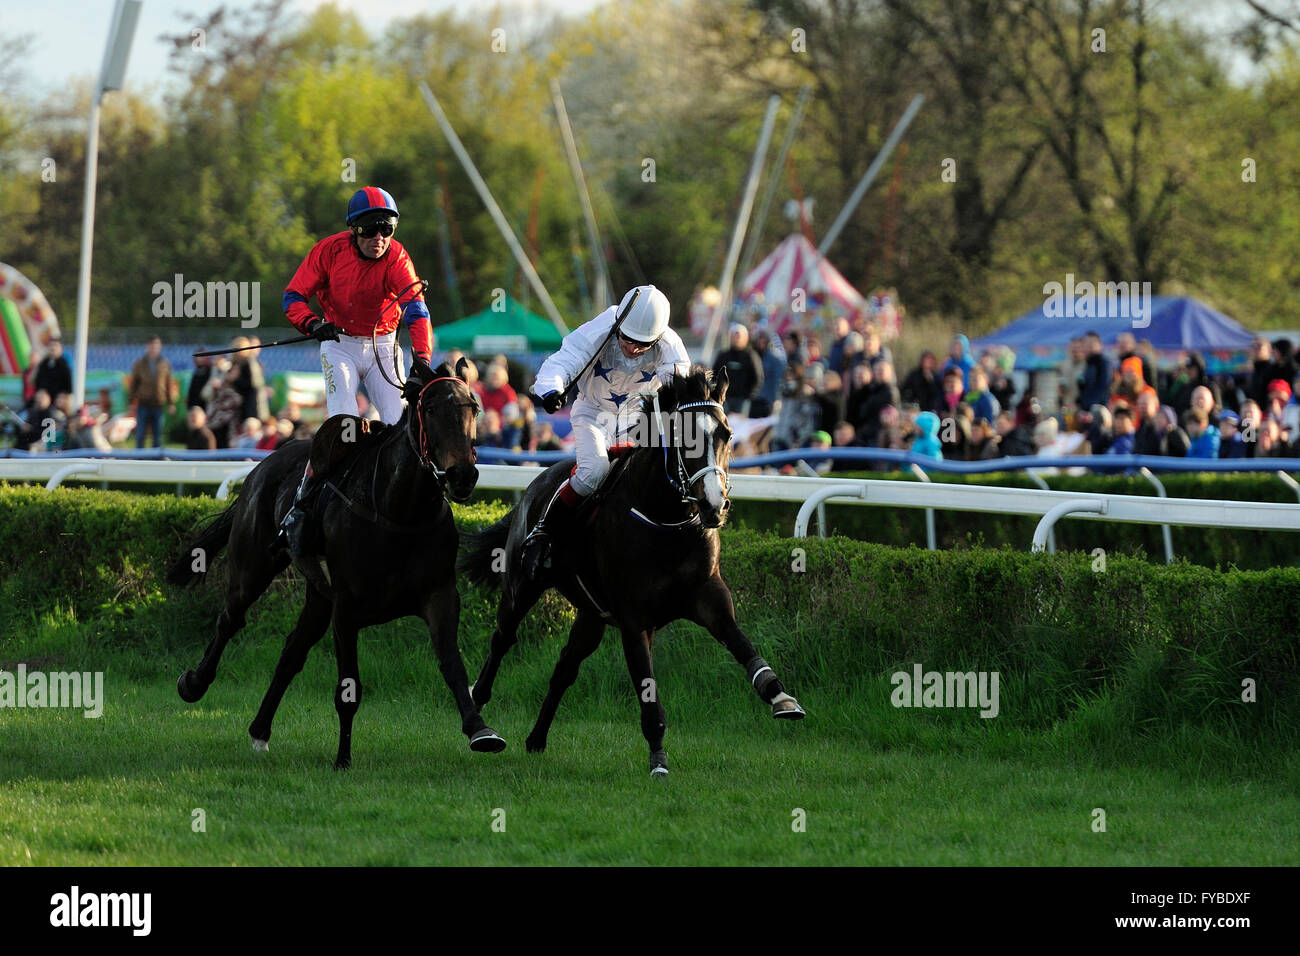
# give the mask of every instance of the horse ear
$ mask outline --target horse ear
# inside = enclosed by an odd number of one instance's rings
[[[725,366],[721,366],[715,373],[713,377],[713,384],[710,392],[710,396],[713,401],[720,402],[724,401],[729,384],[729,378]]]
[[[454,371],[455,375],[463,381],[467,381],[465,370],[468,368],[468,361],[463,355],[457,362]]]
[[[434,376],[428,364],[419,356],[413,356],[409,375],[403,386],[403,395],[409,403],[415,401],[423,384]]]

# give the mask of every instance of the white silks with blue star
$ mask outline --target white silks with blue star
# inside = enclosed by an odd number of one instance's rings
[[[627,401],[639,392],[652,391],[669,382],[675,371],[685,375],[689,371],[690,358],[680,337],[671,329],[667,329],[655,345],[643,353],[630,359],[624,356],[616,335],[611,337],[592,366],[578,382],[578,393],[571,416],[574,421],[600,422],[611,440],[610,427]],[[616,310],[613,306],[568,334],[563,340],[561,348],[543,363],[537,374],[534,390],[539,396],[564,389],[591,359],[594,352],[609,335],[616,317]]]

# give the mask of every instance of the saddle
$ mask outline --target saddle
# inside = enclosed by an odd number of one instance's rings
[[[578,520],[579,526],[588,526],[593,523],[599,512],[601,504],[615,488],[625,472],[632,452],[637,446],[632,441],[611,445],[606,452],[611,460],[611,466],[598,488],[582,505]],[[571,477],[576,472],[577,467],[576,462],[570,472]]]
[[[312,444],[310,456],[312,470],[320,482],[320,490],[307,505],[304,518],[309,534],[316,534],[321,514],[329,493],[333,493],[351,510],[376,523],[387,525],[393,525],[371,510],[356,506],[341,489],[362,457],[363,451],[380,443],[389,435],[392,425],[351,415],[339,414],[327,419],[318,430]],[[394,526],[389,530],[410,530],[402,526]]]
[[[382,440],[393,426],[384,423],[346,414],[339,414],[328,419],[320,426],[313,440],[310,456],[313,473],[322,476],[333,473],[346,462],[349,472],[362,450]]]

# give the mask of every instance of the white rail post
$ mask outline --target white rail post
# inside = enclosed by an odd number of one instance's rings
[[[1051,508],[1041,519],[1035,531],[1031,550],[1036,553],[1041,552],[1046,548],[1049,534],[1056,521],[1067,514],[1078,513],[1088,513],[1107,514],[1109,504],[1105,501],[1076,500],[1063,502]]]
[[[937,551],[935,523],[935,514],[933,508],[925,508],[928,550]],[[910,467],[914,475],[920,480],[926,483],[932,482],[926,472],[917,463],[911,463]]]
[[[1039,488],[1046,491],[1052,490],[1044,478],[1035,469],[1027,468],[1024,472],[1034,484]],[[1049,554],[1056,554],[1057,545],[1053,528],[1049,533],[1048,544]]]
[[[802,504],[796,518],[794,533],[794,538],[803,538],[807,536],[807,529],[813,511],[823,502],[832,497],[854,497],[862,499],[867,499],[867,486],[864,482],[855,489],[851,488],[833,486],[820,488],[813,492]]]
[[[1280,470],[1275,474],[1296,493],[1298,498],[1300,498],[1300,484],[1286,472]]]
[[[1175,559],[1172,544],[1171,530],[1169,525],[1165,523],[1162,527],[1162,532],[1167,564],[1173,564]],[[1167,498],[1166,490],[1161,482],[1146,466],[1139,468],[1139,473],[1155,487],[1159,497]]]
[[[243,480],[258,466],[252,465],[246,468],[235,470],[229,473],[220,484],[216,493],[217,500],[227,500],[235,483]]]
[[[45,487],[47,491],[52,490],[60,486],[65,479],[71,476],[81,474],[96,473],[100,472],[100,466],[95,461],[81,461],[68,464],[56,470],[47,483]]]
[[[818,478],[823,477],[805,460],[801,459],[796,462],[796,468],[803,476],[814,478]],[[819,537],[824,538],[827,536],[827,523],[824,503],[817,506],[817,516],[819,528]]]

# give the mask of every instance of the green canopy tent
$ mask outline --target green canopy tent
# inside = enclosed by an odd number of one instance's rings
[[[434,328],[437,349],[444,350],[457,348],[472,354],[485,354],[498,352],[515,353],[553,351],[561,345],[561,334],[550,321],[529,311],[509,296],[504,296],[500,310],[490,307],[464,319]]]

